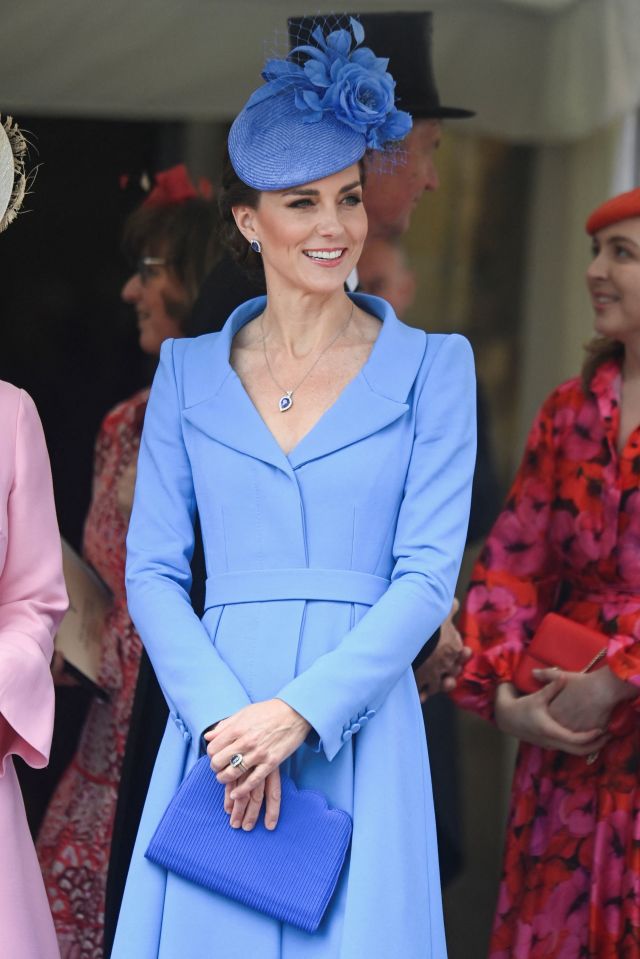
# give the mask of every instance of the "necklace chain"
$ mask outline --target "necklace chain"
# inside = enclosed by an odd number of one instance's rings
[[[260,316],[260,326],[262,338],[264,356],[267,369],[274,383],[283,394],[279,400],[279,408],[280,412],[286,412],[293,404],[293,396],[311,373],[325,353],[329,350],[346,331],[351,321],[354,309],[354,303],[352,300],[351,309],[348,318],[345,324],[322,350],[297,384],[296,386],[289,390],[284,389],[277,380],[275,376],[269,360],[266,346],[266,342],[263,325],[263,315]]]

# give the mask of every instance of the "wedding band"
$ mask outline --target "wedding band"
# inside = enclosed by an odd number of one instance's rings
[[[243,759],[243,754],[239,753],[235,753],[231,758],[228,764],[235,769],[238,768],[244,772],[248,772],[247,768],[244,764]]]

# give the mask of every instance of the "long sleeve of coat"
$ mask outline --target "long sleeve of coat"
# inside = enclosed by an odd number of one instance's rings
[[[7,755],[17,754],[34,767],[45,766],[48,759],[54,714],[54,691],[50,668],[55,631],[67,608],[67,597],[62,573],[61,552],[48,456],[41,424],[33,402],[27,394],[10,387],[6,397],[4,384],[0,407],[0,425],[2,430],[3,462],[0,468],[0,564],[4,553],[0,582],[0,760],[3,769]]]
[[[433,633],[450,611],[467,531],[476,442],[474,365],[470,346],[462,336],[445,337],[424,378],[415,382],[418,391],[415,438],[393,544],[394,567],[389,588],[334,650],[320,657],[311,667],[287,684],[278,695],[308,720],[317,733],[326,756],[331,760],[341,748],[352,717],[375,713],[403,672],[407,670],[427,637]]]
[[[251,701],[239,680],[218,653],[192,607],[189,594],[192,579],[190,563],[194,546],[194,523],[196,506],[191,467],[183,440],[174,366],[173,341],[166,341],[163,346],[147,409],[139,457],[134,503],[127,540],[127,592],[129,611],[149,655],[170,708],[179,725],[185,723],[189,735],[196,738],[211,724],[247,705]]]

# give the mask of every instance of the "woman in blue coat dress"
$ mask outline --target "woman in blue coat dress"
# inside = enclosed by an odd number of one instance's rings
[[[234,310],[221,333],[165,343],[146,415],[128,546],[128,596],[132,616],[151,657],[171,712],[151,783],[130,870],[112,956],[116,959],[379,959],[442,959],[446,957],[429,771],[420,706],[410,662],[451,606],[466,531],[475,449],[475,391],[471,351],[463,337],[429,334],[404,326],[381,298],[344,293],[345,278],[356,265],[368,226],[362,202],[363,155],[405,135],[411,119],[396,109],[387,64],[362,46],[362,27],[354,20],[325,37],[320,29],[291,59],[267,63],[261,86],[232,125],[222,207],[243,245],[263,259],[268,293]],[[351,849],[328,910],[316,934],[305,933],[178,877],[143,858],[150,839],[170,799],[207,744],[212,767],[225,789],[230,828],[252,829],[258,817],[277,829],[281,769],[301,787],[317,789],[354,819]],[[199,621],[188,602],[195,513],[201,524],[207,568],[205,615]],[[240,753],[242,767],[229,762]]]

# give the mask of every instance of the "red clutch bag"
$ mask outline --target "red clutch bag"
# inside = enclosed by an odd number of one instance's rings
[[[607,637],[602,633],[554,613],[548,613],[543,618],[529,644],[522,654],[515,671],[513,681],[518,690],[523,693],[531,693],[540,690],[543,684],[537,681],[532,674],[533,669],[554,667],[573,672],[586,672],[606,665]]]

